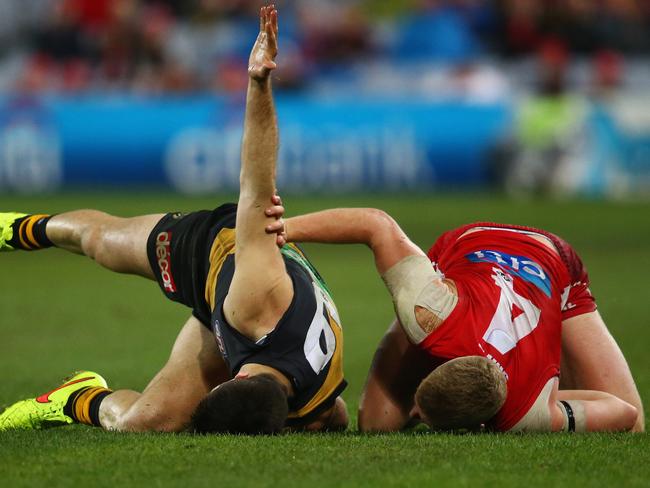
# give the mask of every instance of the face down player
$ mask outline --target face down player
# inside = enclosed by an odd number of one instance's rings
[[[50,393],[12,405],[0,417],[0,430],[19,428],[42,428],[76,421],[114,430],[139,431],[179,431],[188,428],[202,432],[273,433],[288,427],[311,429],[339,429],[347,427],[347,411],[339,395],[345,386],[342,371],[342,338],[339,318],[332,298],[322,279],[297,246],[290,245],[278,250],[274,237],[266,234],[264,229],[271,219],[262,212],[274,193],[278,135],[270,81],[277,49],[277,12],[272,5],[261,9],[260,33],[250,56],[247,102],[241,160],[241,185],[238,205],[224,205],[215,210],[181,214],[152,215],[126,219],[86,210],[52,216],[42,215],[0,214],[0,246],[5,250],[20,249],[31,250],[53,245],[88,256],[112,271],[134,274],[157,280],[167,297],[191,307],[194,311],[177,338],[168,361],[142,393],[128,390],[110,391],[102,377],[92,372],[81,372]]]
[[[332,243],[365,243],[373,250],[376,266],[392,296],[398,317],[378,347],[361,400],[358,424],[363,431],[390,431],[402,429],[420,418],[436,429],[476,428],[482,425],[501,431],[585,431],[644,430],[644,417],[640,399],[624,357],[602,321],[588,287],[590,281],[579,257],[567,243],[548,232],[529,228],[488,223],[470,224],[441,235],[427,256],[413,244],[390,216],[376,209],[335,209],[288,219],[284,229],[281,220],[268,226],[267,232],[279,232],[278,241],[308,241]],[[276,206],[268,209],[266,214],[280,216],[284,210],[277,199]],[[560,362],[564,373],[559,381]]]

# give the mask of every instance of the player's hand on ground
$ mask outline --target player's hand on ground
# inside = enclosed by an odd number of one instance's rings
[[[278,15],[274,5],[270,5],[260,8],[260,32],[252,49],[249,61],[248,73],[251,78],[258,81],[262,81],[268,78],[271,71],[276,68],[275,58],[277,54]]]
[[[265,210],[265,215],[276,219],[276,221],[268,225],[265,229],[268,234],[276,234],[276,242],[279,247],[282,247],[287,241],[286,223],[282,218],[285,210],[280,196],[276,194],[272,198],[272,205]]]

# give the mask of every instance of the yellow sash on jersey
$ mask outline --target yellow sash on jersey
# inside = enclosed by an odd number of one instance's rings
[[[335,336],[335,350],[331,360],[328,374],[322,385],[309,402],[297,411],[289,413],[288,418],[298,418],[305,417],[331,396],[344,379],[343,372],[343,341],[342,328],[327,310],[328,322]],[[212,311],[215,307],[216,282],[227,257],[235,252],[235,229],[227,228],[222,228],[216,236],[211,248],[209,258],[210,266],[206,281],[205,298]],[[306,258],[299,248],[293,244],[288,245],[297,252],[306,260]]]

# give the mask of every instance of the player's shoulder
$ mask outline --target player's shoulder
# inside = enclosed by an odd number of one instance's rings
[[[467,223],[443,232],[435,241],[427,253],[427,255],[432,262],[437,262],[441,254],[448,249],[464,234],[473,228],[494,225],[505,225],[503,224],[498,224],[490,222],[473,222],[471,223]]]

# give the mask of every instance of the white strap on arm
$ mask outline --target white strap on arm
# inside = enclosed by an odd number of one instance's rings
[[[403,259],[384,273],[382,277],[392,297],[397,315],[410,341],[415,344],[421,343],[429,333],[423,329],[416,320],[415,311],[416,306],[424,308],[441,320],[447,319],[459,299],[454,292],[442,281],[442,274],[436,271],[426,256],[413,255]]]

